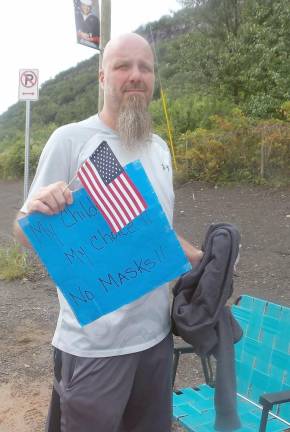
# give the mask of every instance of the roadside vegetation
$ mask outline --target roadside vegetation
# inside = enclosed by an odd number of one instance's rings
[[[10,281],[17,280],[29,280],[31,281],[38,280],[47,276],[47,272],[38,258],[36,254],[32,251],[24,248],[12,238],[7,239],[2,235],[0,235],[0,280]]]
[[[158,79],[151,110],[155,130],[167,140],[168,135],[160,97],[160,84],[166,94],[178,168],[177,175],[185,180],[190,178],[215,183],[244,182],[259,184],[284,185],[290,183],[290,29],[289,25],[290,9],[290,0],[180,0],[183,9],[178,12],[138,29],[139,33],[151,40],[151,28],[155,40],[161,84]],[[35,170],[40,153],[49,136],[55,128],[69,122],[78,121],[96,112],[97,102],[97,80],[98,60],[95,56],[43,84],[39,101],[32,104],[31,159],[32,171]],[[8,179],[22,177],[24,162],[24,123],[25,108],[23,103],[17,103],[0,117],[0,177]]]
[[[7,245],[0,246],[0,280],[5,280],[9,281],[17,279],[21,279],[30,275],[34,271],[32,266],[31,261],[27,252],[22,250],[22,248],[17,244],[13,242]]]

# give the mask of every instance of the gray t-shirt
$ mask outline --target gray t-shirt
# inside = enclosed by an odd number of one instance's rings
[[[172,225],[174,198],[170,152],[166,144],[159,136],[153,134],[151,142],[142,149],[128,151],[122,146],[116,132],[106,126],[96,114],[86,120],[61,127],[54,132],[48,141],[42,153],[34,180],[31,186],[28,198],[20,211],[27,213],[27,201],[43,186],[62,180],[68,183],[74,178],[79,167],[93,152],[103,140],[107,141],[121,164],[124,165],[137,159],[140,160],[150,180],[168,220]],[[101,357],[132,353],[148,349],[161,341],[170,332],[170,314],[168,284],[159,287],[136,301],[102,317],[86,326],[81,327],[64,297],[59,289],[57,290],[60,304],[60,311],[57,325],[52,344],[56,347],[71,354],[84,357]],[[81,185],[76,178],[71,185],[72,190],[80,189]]]

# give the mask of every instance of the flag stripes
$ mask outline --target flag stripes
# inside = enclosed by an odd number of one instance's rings
[[[123,214],[122,210],[118,208],[118,204],[111,198],[111,194],[108,193],[106,185],[103,184],[102,180],[97,172],[94,167],[88,159],[85,163],[85,167],[87,167],[88,171],[90,174],[90,179],[94,180],[99,189],[98,188],[99,194],[99,195],[104,203],[109,209],[112,216],[119,225],[121,227],[125,226],[126,222],[123,218]],[[117,207],[119,212],[117,213],[116,214],[117,209]]]
[[[96,190],[88,173],[84,168],[84,166],[83,166],[78,170],[78,175],[83,185],[89,194],[103,216],[109,224],[113,232],[118,232],[119,228],[117,224],[115,223],[114,219],[108,211],[104,202],[100,197]]]
[[[115,186],[114,184],[109,184],[108,187],[111,193],[115,196],[116,200],[122,205],[121,202],[122,204],[123,199],[119,191]],[[128,221],[130,221],[134,219],[134,216],[129,207],[123,207],[124,212],[125,212],[128,219]]]
[[[124,182],[132,195],[135,194],[135,203],[138,205],[139,209],[139,214],[145,210],[146,206],[146,204],[143,198],[139,192],[138,189],[135,188],[135,186],[127,174],[125,172],[120,176],[122,177]]]

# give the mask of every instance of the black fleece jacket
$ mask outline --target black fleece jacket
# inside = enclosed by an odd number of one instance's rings
[[[215,403],[216,415],[215,428],[219,431],[232,431],[241,427],[236,408],[236,382],[234,360],[234,349],[233,344],[242,337],[242,330],[232,315],[230,309],[226,304],[233,291],[233,276],[234,266],[239,252],[240,236],[239,232],[234,225],[223,223],[211,225],[208,230],[202,248],[204,255],[202,261],[189,272],[180,278],[173,289],[174,299],[172,309],[173,332],[180,336],[194,347],[194,351],[198,354],[213,354],[217,360],[216,370]]]

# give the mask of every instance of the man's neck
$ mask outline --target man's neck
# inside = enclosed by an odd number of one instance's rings
[[[105,125],[114,130],[116,130],[117,129],[116,124],[117,124],[117,120],[115,116],[111,114],[110,114],[103,108],[101,112],[99,114],[100,119],[102,120]]]

